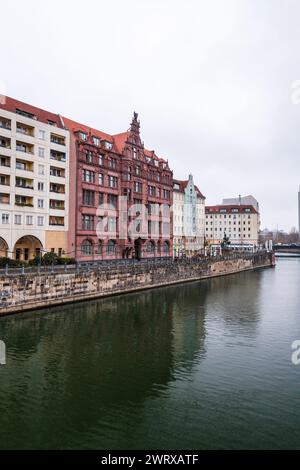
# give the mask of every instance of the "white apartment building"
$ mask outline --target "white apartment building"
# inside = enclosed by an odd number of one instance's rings
[[[251,205],[243,205],[236,204],[234,205],[229,205],[207,206],[205,209],[205,232],[206,240],[209,245],[220,245],[225,236],[229,238],[231,246],[237,248],[244,248],[255,249],[258,245],[258,239],[260,227],[260,219],[258,211]]]
[[[196,254],[200,254],[204,249],[205,227],[205,198],[194,183],[192,175],[189,175],[189,179],[185,181],[174,180],[173,191],[173,248],[174,256],[192,256]]]
[[[0,255],[21,260],[30,260],[35,256],[48,251],[53,251],[60,255],[66,253],[67,247],[69,192],[69,133],[63,128],[63,124],[59,116],[28,105],[7,97],[0,105]]]

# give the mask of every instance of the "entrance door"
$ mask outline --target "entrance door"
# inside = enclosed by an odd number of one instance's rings
[[[141,239],[140,238],[136,240],[135,240],[134,244],[135,250],[135,258],[139,260],[141,259]]]

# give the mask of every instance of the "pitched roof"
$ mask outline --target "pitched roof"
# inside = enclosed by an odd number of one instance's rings
[[[190,180],[177,180],[173,179],[174,185],[177,184],[181,187],[180,188],[179,190],[174,188],[175,191],[184,192],[185,189],[189,181]],[[194,185],[195,189],[199,196],[205,199],[205,196],[204,196],[196,185]]]
[[[112,142],[114,141],[113,136],[93,128],[77,122],[65,117],[63,117],[64,124],[67,129],[73,132],[78,132],[80,131],[91,135],[107,141]]]
[[[63,126],[59,115],[47,111],[42,109],[17,100],[10,97],[5,96],[4,99],[0,100],[0,109],[2,109],[14,113],[18,110],[23,111],[32,115],[36,118],[36,120],[46,124],[48,124],[48,120],[49,120],[55,123],[58,128],[63,128]]]

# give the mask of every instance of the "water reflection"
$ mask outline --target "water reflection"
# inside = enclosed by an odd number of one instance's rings
[[[18,427],[17,442],[30,443],[38,421],[42,433],[46,421],[52,429],[72,429],[86,431],[96,425],[99,420],[105,420],[105,415],[111,410],[132,402],[138,411],[147,398],[159,395],[174,378],[176,368],[190,370],[194,361],[205,353],[204,307],[207,285],[188,285],[167,288],[87,303],[57,309],[7,318],[0,321],[1,334],[8,346],[7,368],[1,371],[0,402],[0,423],[6,422],[5,433],[0,428],[1,447],[5,448],[11,439],[15,441],[15,431]],[[57,445],[54,432],[50,432],[52,445]],[[45,427],[44,432],[49,435],[49,428]],[[10,422],[8,416],[15,417]]]

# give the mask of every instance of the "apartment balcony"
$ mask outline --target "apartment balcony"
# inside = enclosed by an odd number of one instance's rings
[[[52,143],[65,146],[66,142],[66,140],[64,136],[56,135],[58,134],[51,133],[50,138],[51,143]]]
[[[10,186],[10,177],[9,175],[1,174],[0,175],[0,185],[5,186]]]
[[[65,210],[65,205],[64,201],[50,199],[50,209],[57,210]]]
[[[65,169],[63,168],[55,167],[51,166],[50,169],[50,176],[61,178],[65,178]]]
[[[54,183],[50,183],[50,192],[52,192],[60,194],[65,194],[65,185],[56,184]]]
[[[16,127],[17,133],[21,133],[22,134],[30,137],[34,137],[34,127],[28,125],[23,123],[17,122]]]
[[[19,153],[20,152],[32,155],[34,154],[34,145],[24,142],[18,141],[16,143],[16,149]]]
[[[3,167],[10,168],[11,164],[11,162],[10,157],[2,156],[0,156],[0,166]]]
[[[33,207],[33,197],[23,196],[19,195],[15,195],[15,205],[22,207]]]
[[[34,188],[34,184],[32,179],[28,179],[24,178],[16,177],[16,187],[18,188],[29,189],[33,190]]]
[[[11,149],[11,139],[6,137],[0,136],[0,148],[9,149]]]
[[[52,226],[56,226],[63,227],[64,225],[64,217],[52,216],[50,216],[49,219],[49,225]]]
[[[5,129],[10,131],[11,129],[11,120],[8,119],[3,117],[0,117],[0,128]]]
[[[9,205],[10,203],[10,195],[7,193],[0,193],[0,204],[4,204]]]
[[[53,160],[61,162],[66,162],[66,154],[63,152],[56,151],[54,150],[50,150],[50,158]]]
[[[34,164],[33,162],[19,159],[16,159],[16,168],[17,170],[28,171],[33,172],[34,170]]]

